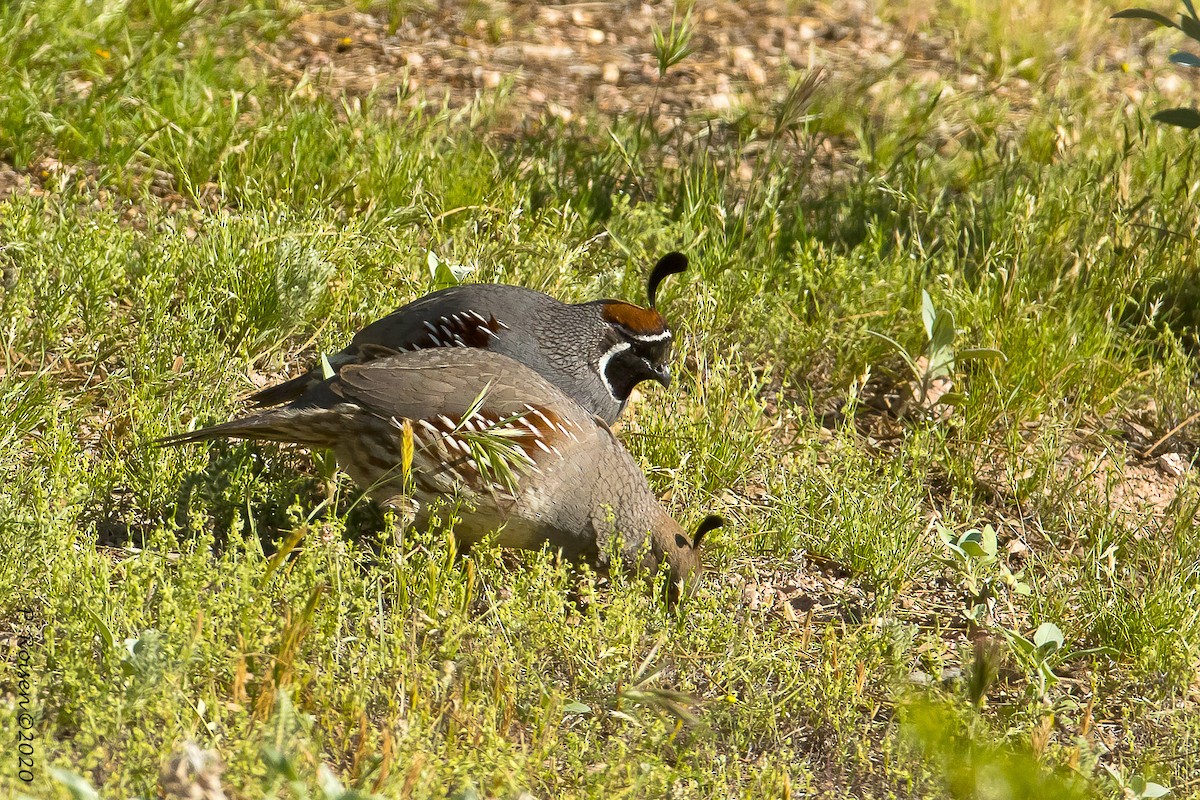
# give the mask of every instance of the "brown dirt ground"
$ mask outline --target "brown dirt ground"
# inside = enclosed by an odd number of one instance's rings
[[[643,114],[657,101],[656,118],[668,120],[694,115],[710,117],[780,98],[795,74],[820,69],[851,82],[901,78],[931,85],[946,81],[953,91],[977,91],[997,95],[1019,108],[1028,105],[1030,81],[1013,75],[987,77],[985,63],[963,63],[961,42],[946,34],[929,32],[927,14],[908,10],[903,23],[883,21],[864,0],[834,3],[773,0],[712,0],[696,5],[691,54],[659,81],[653,46],[653,26],[670,29],[672,4],[598,0],[557,5],[516,2],[446,2],[413,9],[401,19],[345,8],[308,13],[298,18],[285,39],[256,51],[286,81],[304,79],[312,88],[357,97],[373,92],[384,96],[446,98],[451,109],[462,107],[509,82],[506,106],[511,123],[548,114],[568,121],[582,114]],[[1086,55],[1101,69],[1119,73],[1128,62],[1145,63],[1152,50],[1144,37],[1117,30]],[[1133,75],[1117,90],[1130,94],[1145,85],[1145,75]],[[1046,66],[1040,79],[1053,84],[1058,75],[1053,64]],[[1164,77],[1166,90],[1181,79]]]

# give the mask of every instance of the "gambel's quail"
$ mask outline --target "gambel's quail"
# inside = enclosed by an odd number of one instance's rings
[[[639,467],[606,425],[529,368],[504,355],[472,348],[438,348],[402,353],[343,368],[288,405],[162,440],[167,445],[227,437],[285,442],[332,449],[344,470],[376,500],[408,510],[415,500],[417,524],[452,514],[459,519],[453,533],[466,546],[496,531],[496,545],[539,550],[546,542],[569,558],[606,566],[612,535],[620,533],[623,567],[655,569],[665,559],[676,588],[698,568],[700,537],[721,522],[715,516],[705,520],[695,537],[689,537],[658,502]],[[411,472],[404,477],[406,431],[411,431]]]
[[[655,306],[657,287],[666,276],[686,270],[688,263],[685,255],[673,251],[658,261],[647,283],[649,309],[610,299],[568,305],[543,293],[517,286],[493,284],[467,284],[438,291],[407,304],[357,332],[349,346],[327,358],[335,373],[348,365],[362,364],[400,352],[436,347],[480,348],[509,356],[534,370],[573,400],[611,424],[621,413],[634,386],[647,379],[669,386],[672,332]],[[319,368],[253,395],[248,399],[262,408],[290,402],[321,381],[323,371]]]

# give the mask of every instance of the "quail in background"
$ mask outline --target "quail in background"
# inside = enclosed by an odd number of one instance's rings
[[[471,545],[494,531],[497,545],[537,550],[548,543],[570,559],[588,561],[606,569],[612,535],[622,534],[621,555],[624,568],[655,570],[666,560],[676,592],[699,567],[699,547],[704,534],[721,523],[718,517],[707,518],[694,537],[688,536],[656,499],[638,465],[605,424],[533,370],[507,356],[475,348],[436,348],[402,353],[344,366],[337,375],[318,383],[288,405],[160,441],[169,445],[223,437],[287,442],[332,449],[344,470],[377,501],[403,508],[415,500],[417,524],[452,513],[460,520],[453,529],[460,544]],[[403,470],[405,430],[411,430],[411,472],[407,480]]]
[[[400,352],[437,347],[478,348],[508,356],[532,369],[589,412],[612,424],[623,410],[633,388],[642,381],[653,380],[667,386],[670,382],[671,329],[655,307],[657,290],[664,277],[687,270],[688,259],[675,251],[659,259],[647,282],[648,309],[611,298],[569,305],[537,291],[517,286],[494,284],[468,284],[442,290],[413,301],[360,330],[349,346],[327,359],[335,372]],[[264,408],[295,400],[323,379],[320,368],[250,396],[249,400]]]

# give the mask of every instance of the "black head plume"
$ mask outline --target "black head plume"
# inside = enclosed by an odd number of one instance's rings
[[[649,304],[649,308],[655,308],[656,302],[656,292],[663,279],[669,275],[685,272],[688,266],[688,258],[681,253],[673,251],[665,255],[657,262],[650,275],[647,288]]]
[[[724,526],[725,521],[720,515],[710,514],[700,523],[693,538],[693,548],[699,548],[702,539],[706,534],[714,529]]]

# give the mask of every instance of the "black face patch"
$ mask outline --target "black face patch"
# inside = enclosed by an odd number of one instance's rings
[[[599,365],[602,377],[612,396],[622,404],[626,401],[635,386],[642,381],[653,380],[667,386],[670,381],[669,367],[665,361],[652,362],[645,358],[634,345],[627,341],[616,345],[602,358]]]
[[[602,317],[610,326],[605,338],[605,349],[598,363],[599,372],[614,399],[623,404],[628,398],[633,388],[642,381],[653,380],[667,386],[671,380],[669,367],[673,335],[659,312],[617,301],[599,301],[603,304]]]
[[[643,359],[653,368],[657,369],[669,366],[672,347],[672,339],[669,335],[661,340],[648,341],[634,337],[627,338],[631,345],[631,352]]]

